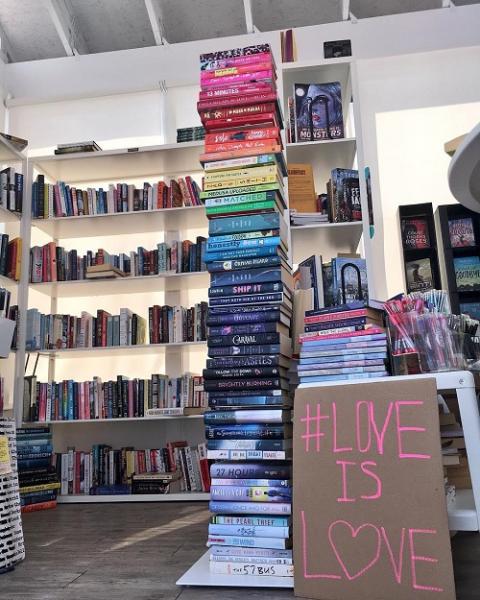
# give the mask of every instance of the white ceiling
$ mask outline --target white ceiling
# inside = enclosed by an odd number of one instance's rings
[[[164,42],[172,44],[197,40],[245,34],[251,22],[258,31],[270,31],[340,21],[345,11],[358,19],[430,9],[446,9],[445,6],[480,3],[479,0],[106,0],[0,0],[0,37],[3,56],[10,62],[16,62],[60,57],[75,54],[87,54],[150,46]]]

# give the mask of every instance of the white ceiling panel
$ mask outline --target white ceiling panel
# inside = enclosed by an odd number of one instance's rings
[[[89,52],[94,53],[151,46],[155,45],[155,42],[144,0],[70,0],[72,11],[78,28],[86,42]]]
[[[165,39],[170,43],[181,42],[237,35],[246,33],[245,15],[242,0],[155,0],[159,13],[163,15]]]
[[[252,9],[254,25],[261,31],[268,31],[281,30],[289,28],[300,27],[338,21],[342,20],[341,5],[341,0],[252,0]]]
[[[351,12],[358,18],[364,18],[403,13],[440,8],[442,5],[442,0],[351,0],[350,5]]]
[[[0,0],[0,23],[4,30],[12,50],[12,62],[17,62],[40,59],[55,58],[65,56],[65,52],[48,12],[41,0]]]

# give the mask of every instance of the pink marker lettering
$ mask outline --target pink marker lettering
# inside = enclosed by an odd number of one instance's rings
[[[347,578],[351,581],[361,576],[376,564],[380,556],[381,544],[381,538],[380,533],[377,527],[370,523],[363,524],[357,528],[354,528],[348,521],[339,520],[330,524],[328,532],[328,536],[330,544],[339,563]],[[333,532],[334,528],[339,528],[338,526],[347,527],[353,540],[362,532],[373,531],[376,537],[376,548],[372,554],[373,556],[365,566],[354,573],[350,572],[342,557],[338,548],[337,547],[333,538]],[[367,553],[367,559],[369,558]]]
[[[386,545],[390,561],[392,565],[397,583],[401,584],[402,579],[403,563],[403,557],[405,537],[405,528],[402,528],[401,532],[400,545],[398,555],[398,561],[396,561],[385,529],[384,527],[380,527],[380,530]]]
[[[301,417],[301,422],[305,422],[305,433],[300,437],[305,440],[305,452],[310,452],[310,441],[315,438],[316,448],[316,452],[320,452],[320,439],[325,436],[325,433],[321,431],[321,421],[331,418],[327,415],[321,415],[321,408],[320,403],[317,403],[316,408],[316,416],[314,417],[310,415],[310,404],[307,402],[306,409],[306,417]],[[315,422],[314,432],[312,433],[311,425]]]
[[[347,466],[354,466],[357,464],[354,462],[337,460],[336,463],[337,465],[341,465],[342,471],[342,488],[343,496],[337,498],[337,502],[356,502],[355,498],[349,498],[347,494]]]
[[[332,406],[333,428],[333,453],[351,452],[354,449],[351,447],[337,447],[337,413],[336,402],[332,402]]]
[[[337,580],[342,579],[340,575],[331,574],[313,573],[308,573],[308,553],[307,530],[305,515],[305,513],[302,509],[300,512],[302,525],[302,546],[303,568],[303,574],[305,579],[335,579]]]
[[[427,430],[423,427],[415,427],[401,426],[400,421],[401,421],[400,410],[402,406],[419,406],[423,405],[423,401],[397,401],[395,404],[396,408],[397,422],[398,455],[400,459],[413,459],[426,460],[431,459],[431,455],[415,453],[403,452],[402,435],[403,432],[415,432],[422,433]]]
[[[443,588],[432,586],[418,584],[417,579],[416,566],[416,562],[438,563],[438,559],[430,557],[420,556],[415,554],[414,543],[414,535],[418,534],[429,535],[436,535],[436,530],[413,529],[409,529],[410,555],[412,578],[412,585],[413,589],[435,592],[444,592]]]
[[[360,466],[362,471],[367,475],[376,481],[376,490],[375,494],[371,495],[361,495],[361,498],[365,500],[376,500],[382,496],[382,482],[379,476],[368,468],[369,466],[377,467],[377,463],[373,461],[363,461]]]
[[[370,411],[370,403],[366,401],[359,401],[356,405],[356,437],[357,447],[360,453],[366,453],[370,450],[371,444],[371,434]],[[361,424],[361,408],[366,406],[367,413],[367,417],[365,421],[366,425],[367,433],[367,443],[363,448],[361,441],[361,432],[362,428],[360,424]]]
[[[375,405],[372,401],[370,404],[370,419],[371,423],[377,442],[377,447],[379,455],[383,455],[384,451],[384,440],[385,436],[391,417],[393,410],[393,403],[390,403],[388,408],[387,415],[383,424],[381,431],[379,432],[376,422],[375,417]]]

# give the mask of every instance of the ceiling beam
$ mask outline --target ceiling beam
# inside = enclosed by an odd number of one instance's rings
[[[0,56],[4,62],[15,62],[14,53],[11,45],[1,23],[0,24]]]
[[[72,11],[68,5],[66,0],[43,0],[48,11],[67,56],[71,56],[88,53],[88,48],[84,38],[80,32]]]
[[[165,30],[162,6],[161,5],[161,0],[155,5],[153,0],[144,0],[150,23],[151,27],[154,37],[156,45],[164,45],[168,44],[165,35]]]
[[[253,16],[252,9],[251,0],[243,0],[246,28],[246,33],[257,33],[261,31],[254,25],[253,20]]]

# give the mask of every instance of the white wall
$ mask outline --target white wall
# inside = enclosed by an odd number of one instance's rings
[[[448,189],[447,172],[450,158],[444,153],[443,143],[467,131],[480,121],[480,46],[475,47],[359,61],[358,65],[365,161],[371,167],[376,221],[375,235],[373,244],[375,295],[380,298],[387,298],[404,289],[398,216],[398,205],[432,202],[434,208],[440,204],[456,202]]]

